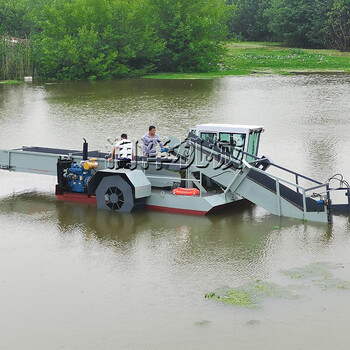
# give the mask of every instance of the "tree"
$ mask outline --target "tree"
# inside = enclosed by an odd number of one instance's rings
[[[0,0],[0,35],[11,36],[9,37],[25,38],[29,37],[32,27],[32,23],[30,19],[29,12],[29,4],[27,0]]]
[[[328,15],[327,30],[330,45],[333,47],[342,51],[350,51],[350,0],[335,0],[331,10]]]
[[[325,45],[326,35],[324,28],[326,27],[327,18],[327,14],[330,10],[332,5],[332,0],[272,0],[270,8],[265,12],[269,19],[269,27],[276,40],[284,41],[290,44],[305,47],[322,47]]]
[[[225,39],[226,35],[225,14],[226,16],[226,6],[224,0],[213,0],[209,1],[197,0],[150,0],[154,17],[154,24],[158,37],[164,42],[165,46],[163,51],[160,56],[159,71],[208,71],[216,69],[218,63],[224,50],[221,41]]]
[[[308,8],[308,15],[310,24],[306,33],[306,38],[307,36],[309,46],[315,48],[322,48],[327,47],[327,34],[326,30],[327,24],[327,17],[333,3],[333,0],[314,0]]]
[[[225,37],[225,4],[223,0],[98,0],[52,0],[51,4],[44,6],[33,19],[36,26],[36,33],[33,37],[33,51],[38,72],[42,77],[64,79],[97,79],[136,75],[154,71],[206,71],[215,69],[223,51],[222,41]]]
[[[157,36],[154,30],[147,23],[148,15],[147,11],[148,5],[146,0],[98,0],[60,0],[49,6],[45,6],[36,20],[39,31],[33,38],[33,43],[35,55],[35,59],[39,73],[42,77],[64,79],[85,79],[110,78],[146,72],[153,69],[159,55],[164,46]]]
[[[270,31],[268,27],[268,19],[264,11],[269,8],[272,0],[229,0],[227,5],[233,5],[233,10],[229,10],[230,14],[228,21],[228,29],[232,36],[248,40],[258,41],[262,40],[266,41],[270,36]]]

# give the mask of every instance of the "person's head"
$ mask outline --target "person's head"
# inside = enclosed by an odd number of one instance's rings
[[[123,133],[121,136],[121,139],[127,139],[127,134]]]
[[[149,127],[149,134],[152,136],[154,136],[156,132],[156,127],[152,125]]]

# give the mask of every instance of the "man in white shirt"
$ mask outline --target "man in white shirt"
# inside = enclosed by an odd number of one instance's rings
[[[118,151],[118,157],[116,157],[120,160],[132,160],[133,158],[133,145],[132,141],[127,139],[127,133],[126,135],[125,133],[121,135],[121,140],[116,142],[113,148],[109,161],[111,161],[114,159],[117,149]]]

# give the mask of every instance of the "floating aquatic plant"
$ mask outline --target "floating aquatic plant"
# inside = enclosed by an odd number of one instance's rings
[[[205,295],[205,298],[207,298],[222,302],[222,303],[227,304],[233,305],[238,307],[253,308],[258,308],[263,301],[267,298],[297,298],[298,296],[288,287],[283,287],[273,283],[258,280],[233,289],[225,288],[220,291],[216,291]]]
[[[313,280],[314,285],[316,285],[320,287],[324,290],[332,289],[349,290],[350,288],[350,282],[338,278],[332,277],[325,277],[325,278]]]
[[[251,320],[247,322],[247,325],[252,326],[253,326],[257,325],[261,323],[261,321],[257,320]]]
[[[280,271],[285,275],[293,279],[299,279],[304,281],[303,287],[299,285],[281,286],[274,283],[258,280],[246,284],[235,288],[223,287],[213,292],[206,294],[204,298],[212,299],[220,302],[238,307],[251,308],[258,308],[267,298],[294,299],[301,297],[295,291],[306,286],[306,287],[314,285],[320,287],[324,290],[333,289],[346,290],[350,290],[350,281],[343,280],[334,276],[332,270],[343,268],[342,264],[327,262],[318,262],[301,267]]]
[[[290,269],[282,271],[283,274],[293,279],[297,279],[310,280],[311,285],[315,285],[320,287],[324,290],[331,289],[350,289],[350,282],[339,278],[334,277],[333,270],[345,267],[343,265],[338,263],[324,262],[316,262],[303,267]]]
[[[197,322],[196,321],[195,326],[204,327],[208,325],[211,321],[206,320],[202,320]]]
[[[328,262],[316,262],[318,263],[313,263],[303,267],[280,271],[287,276],[288,276],[293,279],[301,279],[313,277],[328,277],[332,276],[332,272],[329,270],[336,269],[343,267],[343,265],[341,264],[332,263]]]
[[[240,291],[233,289],[229,289],[224,293],[220,295],[220,294],[215,292],[211,293],[205,295],[205,298],[209,298],[214,300],[219,301],[225,304],[229,304],[237,306],[242,307],[254,308],[254,305],[249,294],[250,293]]]

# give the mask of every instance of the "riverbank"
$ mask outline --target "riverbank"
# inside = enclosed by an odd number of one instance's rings
[[[24,81],[12,80],[0,80],[0,84],[11,85],[16,85],[24,83],[22,82]]]
[[[297,74],[350,74],[350,52],[341,52],[337,50],[315,49],[302,49],[285,47],[282,43],[263,42],[249,42],[235,43],[231,42],[226,44],[227,48],[227,52],[220,63],[221,69],[217,71],[200,73],[159,73],[143,76],[143,78],[150,79],[207,79],[220,78],[228,76],[263,75],[268,74],[290,75]],[[12,80],[0,81],[0,84],[19,84],[24,81]]]
[[[161,73],[145,76],[145,78],[152,79],[201,79],[218,78],[227,76],[259,74],[279,74],[286,75],[306,73],[350,73],[350,52],[341,52],[337,50],[307,49],[288,48],[279,43],[242,42],[244,43],[227,43],[227,53],[223,59],[221,64],[222,68],[220,71],[205,73]]]

